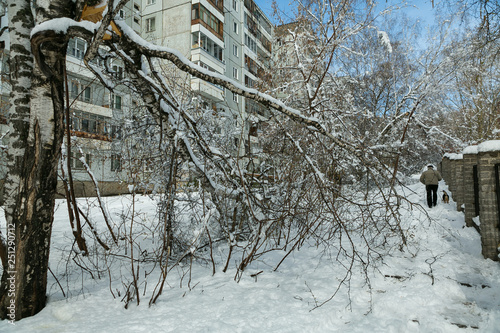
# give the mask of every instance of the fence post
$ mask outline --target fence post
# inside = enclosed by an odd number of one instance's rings
[[[463,166],[463,155],[461,154],[456,154],[455,159],[455,193],[456,191],[455,197],[456,207],[457,211],[463,211],[464,209],[464,192],[463,171],[464,171]]]
[[[477,146],[470,146],[466,148],[462,151],[463,159],[463,179],[464,201],[465,211],[464,209],[465,219],[466,225],[469,227],[475,226],[477,225],[473,222],[473,218],[479,215],[479,201],[477,196],[479,188],[478,187],[478,183],[473,180],[477,179],[477,156],[478,152],[477,150]],[[476,178],[474,176],[474,169],[476,169]]]
[[[495,165],[500,163],[500,140],[495,140],[482,143],[478,146],[478,153],[479,196],[480,212],[480,224],[482,248],[482,253],[484,257],[497,261],[499,260],[498,253],[498,248],[500,241],[500,231],[498,227],[499,215],[499,209],[497,201],[497,193],[500,189],[496,189],[496,171]]]

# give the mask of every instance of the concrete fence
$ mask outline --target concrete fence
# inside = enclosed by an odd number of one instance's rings
[[[467,147],[461,154],[444,154],[440,167],[443,178],[448,185],[452,197],[457,204],[457,210],[464,212],[466,225],[477,229],[481,235],[482,249],[482,256],[499,262],[500,229],[500,139],[482,143],[476,146]]]

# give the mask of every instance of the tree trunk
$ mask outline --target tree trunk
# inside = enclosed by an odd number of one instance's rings
[[[5,185],[5,213],[7,224],[7,264],[4,268],[0,286],[0,319],[17,320],[36,314],[45,307],[46,300],[46,292],[49,252],[57,181],[57,168],[64,131],[63,122],[63,68],[65,59],[67,40],[61,37],[57,40],[50,40],[43,43],[42,58],[45,64],[43,74],[33,60],[30,42],[30,34],[34,24],[30,1],[10,0],[8,6],[10,20],[9,24],[11,40],[10,55],[12,91],[11,95],[9,148],[8,153],[8,172]],[[68,1],[51,1],[52,3],[40,1],[37,8],[40,21],[52,17],[61,16],[73,7]]]

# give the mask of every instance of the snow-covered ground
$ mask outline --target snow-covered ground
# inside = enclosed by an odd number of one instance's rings
[[[100,281],[80,280],[83,295],[73,291],[72,297],[64,298],[53,277],[49,275],[50,297],[46,308],[36,316],[11,324],[6,321],[0,322],[0,332],[93,332],[329,332],[500,332],[500,263],[482,259],[479,236],[474,229],[465,227],[463,214],[456,211],[456,204],[452,201],[427,210],[432,220],[426,219],[424,213],[417,209],[404,209],[403,227],[412,231],[410,238],[411,246],[386,257],[383,264],[368,272],[369,280],[355,270],[348,289],[345,285],[332,300],[319,307],[314,307],[331,297],[346,272],[338,263],[315,247],[303,247],[281,265],[277,271],[273,269],[277,254],[272,254],[249,267],[239,283],[234,282],[234,270],[229,269],[227,273],[218,272],[212,277],[211,268],[196,264],[189,283],[186,277],[181,281],[180,274],[170,273],[166,290],[154,306],[148,308],[148,298],[143,299],[139,306],[132,305],[126,310],[120,297],[112,298],[106,276]],[[70,232],[63,201],[59,200],[56,210],[51,265],[61,265],[57,249],[66,246]],[[416,183],[407,191],[409,199],[424,205],[424,186]],[[120,207],[122,198],[107,198],[110,211]],[[143,196],[140,208],[154,213],[153,203]],[[439,190],[447,188],[443,182]],[[263,271],[256,276],[250,275]]]

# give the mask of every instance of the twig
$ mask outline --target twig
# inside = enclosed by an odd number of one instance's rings
[[[52,271],[50,267],[48,267],[48,269],[56,281],[60,288],[64,297],[66,297],[66,295],[62,287],[62,286],[59,281],[55,275]]]

